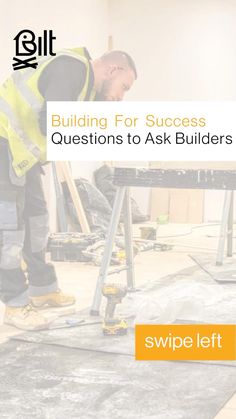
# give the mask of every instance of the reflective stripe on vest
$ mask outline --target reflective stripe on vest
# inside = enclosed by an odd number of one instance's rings
[[[46,58],[40,60],[37,70],[31,69],[25,69],[16,71],[0,88],[0,135],[9,140],[9,145],[13,158],[13,166],[17,176],[22,176],[38,161],[45,161],[46,155],[46,141],[40,130],[38,122],[38,115],[42,108],[44,100],[38,88],[38,81],[43,71],[49,63],[59,56],[65,55],[70,56],[82,62],[86,67],[86,79],[82,90],[77,99],[78,101],[89,100],[93,100],[95,95],[93,89],[89,95],[90,79],[90,65],[87,57],[79,55],[83,53],[83,49],[63,50],[57,56],[50,59]]]
[[[37,98],[33,92],[26,83],[29,78],[29,74],[25,73],[21,75],[16,71],[12,76],[12,78],[16,87],[19,91],[26,102],[28,102],[34,110],[39,110],[39,107],[42,107],[42,102]]]
[[[8,103],[2,98],[0,96],[0,112],[4,111],[3,112],[7,117],[10,122],[10,124],[15,132],[18,134],[19,138],[21,138],[22,142],[26,145],[28,150],[32,153],[37,160],[40,158],[41,152],[39,148],[30,140],[22,130],[18,123],[12,110]]]

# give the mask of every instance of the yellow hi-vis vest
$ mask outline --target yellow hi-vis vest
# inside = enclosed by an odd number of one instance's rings
[[[90,76],[90,67],[88,58],[84,48],[76,48],[74,49],[61,51],[57,56],[40,61],[37,69],[25,69],[15,71],[13,75],[0,87],[0,136],[8,140],[9,146],[12,156],[12,165],[15,172],[18,177],[24,176],[26,172],[38,162],[46,162],[46,141],[45,136],[41,133],[38,121],[39,117],[39,113],[43,106],[44,100],[38,88],[38,81],[40,76],[47,65],[54,59],[61,55],[67,55],[77,59],[85,64],[87,69],[85,82],[82,90],[77,100],[81,101],[85,100],[89,91],[91,83]],[[95,95],[94,89],[86,100],[93,100]]]

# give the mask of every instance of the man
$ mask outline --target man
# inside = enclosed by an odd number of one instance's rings
[[[48,323],[45,317],[35,309],[47,306],[65,306],[74,304],[75,300],[72,296],[65,295],[58,287],[56,274],[53,266],[45,262],[45,253],[48,235],[48,214],[41,181],[42,165],[46,159],[46,103],[50,100],[84,101],[99,100],[122,100],[125,92],[129,90],[137,76],[135,65],[131,57],[123,51],[112,51],[93,61],[85,48],[61,51],[56,57],[42,60],[37,69],[27,69],[15,71],[13,75],[0,87],[0,286],[0,297],[6,305],[5,322],[25,330],[39,330],[47,327]],[[22,269],[22,258],[27,263],[27,278]]]

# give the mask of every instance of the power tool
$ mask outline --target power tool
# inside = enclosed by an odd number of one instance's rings
[[[122,302],[122,300],[127,293],[127,288],[118,284],[104,284],[102,291],[103,295],[107,298],[107,305],[105,311],[105,316],[103,324],[103,334],[107,336],[116,335],[126,335],[127,333],[128,326],[125,320],[118,318],[114,316],[116,307],[116,305]]]

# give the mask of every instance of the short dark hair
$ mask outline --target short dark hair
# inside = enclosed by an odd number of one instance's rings
[[[137,78],[137,71],[135,63],[131,56],[127,53],[123,51],[119,50],[113,50],[111,51],[106,53],[102,55],[101,59],[102,61],[116,64],[125,66],[124,65],[126,64],[130,69],[132,69],[135,75],[136,80]]]

